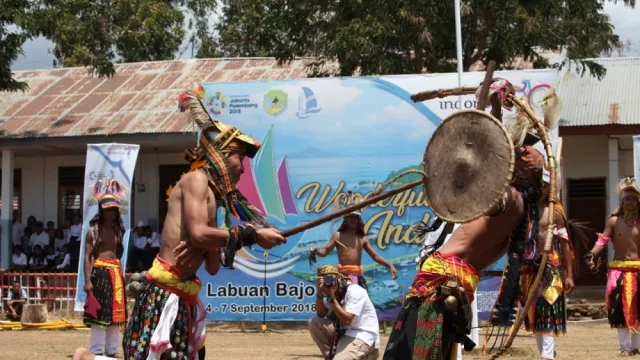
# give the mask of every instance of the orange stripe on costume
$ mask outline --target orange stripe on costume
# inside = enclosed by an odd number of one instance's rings
[[[338,264],[338,271],[345,274],[349,275],[353,275],[360,276],[364,275],[364,269],[362,266],[356,265],[342,265]]]
[[[119,323],[126,322],[126,304],[124,284],[124,278],[122,274],[120,262],[118,259],[105,259],[97,258],[94,263],[94,268],[103,268],[108,269],[110,275],[113,292],[112,301],[112,321],[115,323]]]

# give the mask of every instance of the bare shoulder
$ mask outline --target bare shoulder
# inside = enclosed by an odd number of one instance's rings
[[[208,187],[208,180],[206,175],[201,171],[192,171],[182,176],[182,177],[178,183],[181,189],[182,193],[187,193],[196,195],[201,196],[207,191]]]
[[[515,213],[524,213],[524,200],[522,196],[515,188],[510,186],[507,190],[506,193],[507,198],[506,199],[507,205],[507,209]]]
[[[618,216],[610,216],[607,220],[606,225],[607,227],[614,228],[618,219]]]

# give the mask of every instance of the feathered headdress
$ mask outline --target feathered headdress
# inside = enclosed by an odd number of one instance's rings
[[[181,112],[187,112],[189,116],[189,120],[196,124],[200,131],[197,148],[187,150],[185,157],[191,163],[203,159],[205,147],[210,144],[214,145],[222,152],[226,152],[229,150],[236,150],[240,146],[242,147],[246,156],[253,158],[258,151],[261,145],[259,142],[232,126],[211,118],[200,100],[204,98],[204,88],[200,85],[193,90],[186,91],[179,96],[179,108]],[[234,140],[237,142],[235,145]]]
[[[627,191],[631,191],[637,193],[640,198],[640,190],[638,187],[635,177],[627,177],[620,180],[616,188],[616,191],[619,196],[622,197],[623,192]]]
[[[99,204],[102,209],[113,208],[118,208],[122,214],[127,212],[124,207],[128,202],[126,199],[125,193],[129,190],[117,181],[113,179],[106,178],[98,181],[90,186],[92,190],[92,196],[87,200],[88,205],[95,205]]]

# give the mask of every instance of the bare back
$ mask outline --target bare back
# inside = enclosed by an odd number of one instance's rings
[[[623,216],[611,216],[607,222],[607,230],[612,233],[609,235],[605,230],[605,235],[610,236],[612,239],[614,251],[614,260],[634,260],[638,259],[638,249],[640,246],[640,232],[637,225],[630,225],[626,223]]]
[[[337,242],[339,242],[336,246],[339,262],[342,265],[353,265],[360,266],[361,262],[363,246],[363,239],[358,236],[358,235],[346,232],[337,232],[335,236],[337,235]]]
[[[195,171],[184,175],[172,190],[168,200],[168,209],[163,228],[161,246],[159,254],[160,258],[176,266],[176,255],[173,250],[179,245],[181,241],[190,242],[184,219],[183,204],[183,192],[184,186],[193,186],[194,182],[198,186],[203,186],[207,188],[206,192],[207,208],[209,222],[209,226],[217,226],[216,215],[216,204],[213,192],[208,185],[208,181],[205,175],[199,171]],[[202,256],[179,267],[183,276],[188,277],[194,275],[203,263],[205,259],[205,254],[203,250]]]
[[[514,188],[508,188],[506,195],[506,208],[503,214],[496,216],[485,216],[470,222],[462,224],[454,231],[447,243],[439,251],[443,254],[456,255],[472,265],[477,271],[481,271],[489,266],[502,257],[506,252],[509,236],[512,231],[520,222],[524,214],[524,206],[522,197]]]

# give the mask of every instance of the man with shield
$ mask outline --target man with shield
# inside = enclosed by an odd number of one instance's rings
[[[621,356],[640,355],[640,313],[638,305],[638,289],[639,281],[638,272],[640,268],[639,252],[640,242],[640,229],[638,225],[638,211],[640,207],[640,191],[634,178],[626,177],[618,183],[617,190],[620,200],[620,205],[608,218],[603,233],[598,233],[598,239],[592,249],[583,256],[592,273],[598,272],[601,260],[596,256],[606,248],[609,242],[613,242],[614,260],[609,263],[608,281],[607,281],[605,298],[610,326],[617,329]]]
[[[435,131],[425,153],[424,164],[427,177],[440,180],[426,185],[430,206],[442,220],[463,223],[455,230],[443,247],[444,236],[426,251],[420,262],[418,271],[391,335],[383,359],[449,359],[458,355],[454,343],[463,343],[466,351],[476,346],[467,336],[470,332],[472,314],[470,305],[479,281],[479,271],[489,266],[509,251],[509,259],[516,259],[518,274],[521,258],[536,255],[538,203],[542,182],[544,156],[532,146],[538,139],[531,134],[521,133],[513,129],[508,133],[499,120],[480,111],[470,110],[457,113],[444,120]],[[489,89],[493,115],[500,117],[501,106],[512,107],[513,87],[505,79],[495,79]],[[511,297],[505,306],[507,321],[511,321],[513,303],[518,293],[518,278],[513,278],[508,293]],[[510,181],[506,191],[502,192],[505,173]],[[509,166],[515,168],[511,179]],[[509,164],[508,158],[515,159],[515,163]],[[446,157],[436,155],[447,152]],[[474,194],[472,200],[468,194]]]

